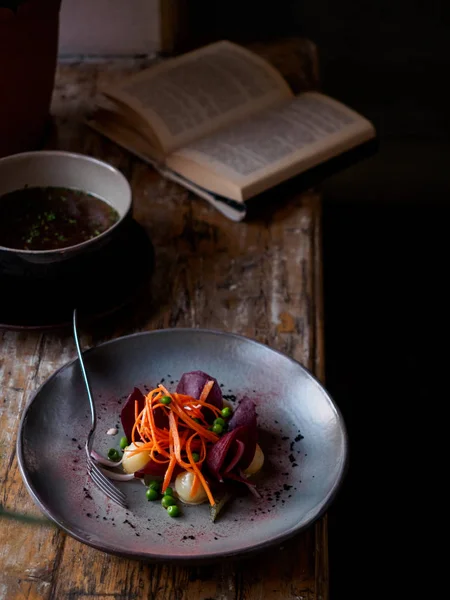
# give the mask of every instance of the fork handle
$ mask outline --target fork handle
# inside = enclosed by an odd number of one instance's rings
[[[95,405],[93,399],[90,385],[83,359],[79,341],[77,322],[77,309],[75,308],[73,312],[73,330],[74,338],[78,356],[83,377],[89,401],[91,413],[91,428],[94,429],[96,424],[96,412]]]

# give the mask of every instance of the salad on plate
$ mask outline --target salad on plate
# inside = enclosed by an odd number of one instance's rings
[[[119,449],[111,448],[106,459],[94,451],[92,457],[109,469],[102,469],[108,477],[121,481],[140,479],[146,486],[146,496],[149,501],[159,500],[170,516],[177,517],[181,514],[178,499],[182,504],[193,505],[209,502],[211,518],[214,521],[225,504],[236,495],[248,490],[259,497],[253,477],[264,465],[264,454],[258,443],[257,415],[255,402],[245,396],[235,410],[225,402],[218,381],[203,371],[192,371],[183,374],[174,392],[170,391],[162,383],[144,395],[136,386],[126,400],[120,414],[124,435],[120,440]]]

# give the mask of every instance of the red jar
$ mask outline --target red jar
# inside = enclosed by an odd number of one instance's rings
[[[61,0],[26,0],[22,2],[11,0],[4,2],[0,1],[0,157],[19,152],[38,149],[42,143],[49,117],[50,104],[53,90],[58,49],[59,15]],[[19,4],[14,11],[5,7]]]

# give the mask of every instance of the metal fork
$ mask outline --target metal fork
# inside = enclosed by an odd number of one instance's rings
[[[89,401],[91,413],[91,427],[86,441],[85,448],[87,456],[87,465],[88,473],[94,483],[112,500],[124,508],[127,508],[126,497],[103,473],[91,458],[91,453],[94,435],[96,427],[96,411],[94,402],[92,396],[91,389],[84,363],[80,346],[78,333],[77,320],[77,309],[74,309],[73,316],[73,333],[74,337],[81,369]]]

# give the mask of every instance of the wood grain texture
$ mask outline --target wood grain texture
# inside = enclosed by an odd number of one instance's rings
[[[294,194],[248,222],[233,223],[175,184],[161,179],[151,168],[84,126],[81,119],[91,107],[100,79],[112,79],[143,64],[105,64],[101,66],[89,64],[60,65],[53,104],[54,123],[47,146],[88,153],[113,163],[128,177],[133,187],[134,217],[147,231],[155,245],[156,269],[151,282],[134,304],[103,320],[81,338],[84,348],[135,331],[172,327],[208,327],[244,334],[289,354],[322,377],[323,373],[320,213],[320,198],[314,193]],[[154,565],[113,557],[83,545],[50,524],[37,526],[0,518],[0,600],[95,600],[134,600],[140,598],[160,600],[328,600],[327,520],[326,515],[300,536],[251,559],[193,568]],[[0,336],[0,503],[6,510],[39,515],[22,482],[15,455],[15,445],[20,416],[32,393],[53,371],[76,355],[70,331],[39,333],[1,331]]]

